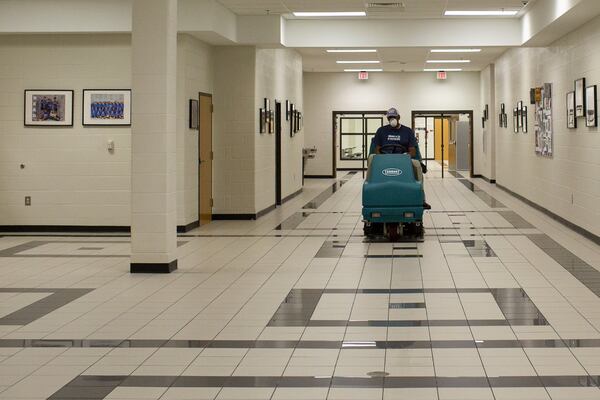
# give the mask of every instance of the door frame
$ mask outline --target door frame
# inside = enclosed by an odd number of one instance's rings
[[[414,131],[415,122],[415,118],[425,116],[439,117],[443,118],[451,115],[460,114],[468,114],[470,121],[470,150],[469,154],[470,160],[470,177],[473,178],[474,176],[474,122],[473,117],[474,115],[473,110],[417,110],[411,112],[411,125]],[[443,140],[443,134],[442,137],[442,146],[444,145]],[[443,165],[442,167],[442,178],[443,176]],[[442,149],[443,152],[443,146]]]
[[[331,178],[337,178],[337,158],[336,145],[338,133],[337,128],[337,120],[338,115],[361,115],[364,121],[365,115],[370,114],[382,114],[386,115],[387,111],[375,110],[369,111],[333,111],[332,114],[332,173]],[[341,141],[340,143],[340,153],[341,151]],[[364,166],[362,169],[365,170]],[[365,130],[363,126],[363,131]],[[339,128],[341,129],[341,125]],[[365,145],[368,146],[368,144]]]
[[[198,102],[199,100],[198,109],[198,130],[197,128],[198,138],[197,142],[198,144],[198,195],[198,220],[200,225],[202,220],[200,211],[201,207],[201,195],[200,193],[201,189],[200,184],[201,176],[200,165],[201,155],[200,151],[201,131],[200,116],[201,108],[200,101],[201,97],[206,97],[210,98],[211,108],[210,112],[211,118],[211,136],[210,140],[211,146],[210,150],[211,158],[211,174],[210,179],[211,189],[210,198],[211,222],[212,220],[213,210],[214,204],[212,204],[213,194],[213,184],[214,170],[213,147],[214,121],[213,114],[214,110],[213,101],[213,94],[204,92],[198,92]]]
[[[275,203],[277,206],[282,205],[282,109],[282,105],[281,101],[275,100],[275,171],[276,169],[275,178],[275,195],[276,199]]]

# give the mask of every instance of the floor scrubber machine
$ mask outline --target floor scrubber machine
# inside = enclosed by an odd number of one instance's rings
[[[362,193],[362,213],[364,224],[364,232],[367,237],[386,236],[392,243],[406,237],[421,237],[423,233],[423,219],[425,199],[421,169],[415,164],[419,162],[413,160],[405,147],[400,145],[387,145],[382,147],[379,154],[372,154],[369,158],[367,174]]]

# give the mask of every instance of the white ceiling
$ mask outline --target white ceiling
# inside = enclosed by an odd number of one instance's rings
[[[425,68],[461,68],[465,71],[480,71],[500,56],[507,49],[503,47],[486,47],[479,53],[431,53],[429,48],[381,48],[375,53],[327,53],[325,48],[303,48],[295,49],[302,53],[304,70],[308,72],[341,72],[345,69],[382,68],[389,72],[408,72],[421,71]],[[426,60],[448,60],[461,59],[472,60],[467,64],[427,64]],[[337,60],[359,61],[370,60],[379,60],[381,64],[336,64]]]
[[[400,13],[388,14],[388,17],[417,19],[424,18],[441,18],[446,10],[497,10],[501,9],[512,10],[521,10],[523,6],[523,0],[217,0],[222,4],[238,15],[264,15],[268,13],[273,14],[287,14],[300,11],[366,11],[366,3],[377,3],[400,2],[405,5],[404,11]],[[372,18],[381,18],[383,15],[373,15]],[[536,0],[530,0],[528,7]]]

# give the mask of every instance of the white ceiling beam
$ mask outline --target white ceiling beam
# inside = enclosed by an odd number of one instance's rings
[[[600,0],[544,0],[534,3],[532,8],[522,17],[522,43],[526,46],[543,46],[551,44],[551,43],[587,22],[600,14]]]
[[[283,45],[290,47],[440,47],[451,46],[462,47],[485,46],[521,46],[521,22],[517,19],[453,19],[403,20],[287,20]]]

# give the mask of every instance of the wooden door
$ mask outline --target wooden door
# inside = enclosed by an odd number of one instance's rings
[[[212,95],[204,94],[200,94],[199,103],[199,138],[198,142],[199,150],[199,182],[198,186],[199,194],[199,220],[201,226],[210,223],[212,219],[212,209],[213,205],[212,194],[212,164],[213,160],[212,141],[212,113],[213,109],[212,102]]]

